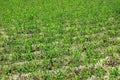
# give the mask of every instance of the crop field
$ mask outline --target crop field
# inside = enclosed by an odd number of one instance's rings
[[[0,0],[0,80],[120,80],[120,0]]]

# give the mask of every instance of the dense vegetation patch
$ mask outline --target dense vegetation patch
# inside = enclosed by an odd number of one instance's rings
[[[9,80],[13,79],[14,80],[18,79],[25,80],[25,79],[30,80],[87,80],[85,79],[92,80],[99,80],[103,79],[114,80],[120,80],[120,4],[120,0],[0,0],[0,80],[4,80],[8,79]]]

